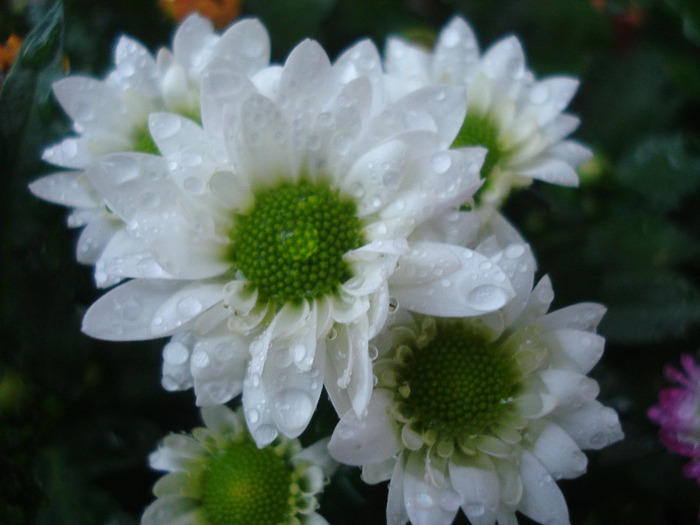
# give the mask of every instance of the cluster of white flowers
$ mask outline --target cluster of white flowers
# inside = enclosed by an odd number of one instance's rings
[[[193,15],[178,28],[171,47],[153,56],[138,43],[123,36],[116,48],[114,70],[103,80],[73,75],[54,84],[54,94],[74,124],[75,135],[45,150],[44,160],[66,170],[40,178],[29,187],[37,196],[72,208],[68,225],[83,228],[76,251],[79,262],[94,265],[96,286],[113,287],[86,312],[82,330],[91,337],[121,341],[171,337],[163,349],[163,386],[168,390],[193,389],[208,427],[193,438],[173,437],[150,459],[154,468],[173,471],[156,486],[157,502],[144,514],[144,523],[226,523],[255,511],[245,501],[225,502],[226,487],[213,489],[219,468],[231,468],[244,477],[277,460],[295,465],[289,474],[253,487],[298,487],[301,472],[282,445],[305,431],[324,387],[340,419],[328,448],[335,460],[363,467],[363,479],[372,483],[389,479],[388,523],[449,524],[461,506],[473,524],[516,523],[516,510],[542,523],[568,523],[567,506],[554,480],[581,475],[587,463],[581,449],[600,448],[623,437],[616,413],[597,402],[598,384],[585,376],[602,355],[604,340],[594,332],[604,310],[600,305],[581,304],[546,314],[554,295],[546,276],[534,287],[536,264],[528,244],[497,210],[511,190],[537,180],[576,186],[576,168],[591,152],[567,138],[579,121],[564,112],[577,87],[571,78],[534,79],[516,37],[507,38],[481,54],[470,27],[459,17],[444,27],[432,52],[397,38],[389,40],[384,58],[371,41],[359,41],[332,62],[317,41],[305,40],[294,48],[283,64],[271,64],[268,32],[256,19],[241,20],[218,36],[208,21]],[[268,521],[323,523],[311,501],[320,487],[315,481],[307,499],[293,499]],[[262,450],[277,446],[276,453],[253,460],[246,439]],[[242,394],[240,416],[219,406]],[[212,466],[218,449],[237,466]],[[307,460],[331,462],[314,453]]]

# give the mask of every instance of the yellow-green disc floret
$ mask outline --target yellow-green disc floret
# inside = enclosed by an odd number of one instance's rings
[[[199,475],[202,509],[208,525],[277,525],[287,522],[292,508],[293,499],[291,493],[293,474],[285,458],[276,453],[274,447],[259,449],[250,439],[236,443],[232,443],[209,458]]]
[[[504,418],[508,409],[507,404],[520,390],[520,375],[513,360],[496,346],[490,344],[483,334],[462,321],[440,321],[437,325],[437,333],[428,344],[415,347],[401,367],[399,383],[401,392],[400,409],[404,417],[412,421],[415,428],[421,432],[432,431],[447,437],[474,436],[488,432]]]
[[[317,298],[336,292],[341,284],[352,277],[351,268],[343,259],[344,254],[363,245],[362,225],[358,217],[355,203],[350,199],[342,197],[325,183],[314,183],[303,179],[298,182],[284,182],[259,192],[255,197],[254,207],[247,213],[236,217],[235,224],[229,235],[231,242],[229,253],[230,259],[261,297],[279,304]]]

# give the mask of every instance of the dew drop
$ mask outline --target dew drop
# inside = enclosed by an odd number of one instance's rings
[[[279,393],[277,397],[272,404],[272,413],[273,417],[280,427],[284,429],[285,433],[295,434],[302,431],[306,426],[313,413],[314,408],[314,404],[310,396],[304,391],[297,389],[287,389]]]
[[[299,363],[303,359],[306,354],[306,346],[301,343],[297,343],[292,345],[289,349],[289,353],[295,363]]]
[[[180,300],[177,305],[177,310],[178,314],[184,317],[192,317],[196,315],[201,312],[202,308],[201,302],[197,299],[193,297],[188,297]]]
[[[139,203],[145,208],[156,208],[160,203],[160,198],[155,192],[148,191],[141,194],[139,198]]]
[[[525,248],[520,244],[516,244],[514,243],[505,248],[505,257],[512,259],[516,259],[522,256],[525,252]]]
[[[456,29],[449,28],[444,30],[442,34],[440,39],[440,43],[447,48],[453,48],[459,44],[460,38],[459,32]]]
[[[184,364],[187,360],[189,356],[189,351],[187,347],[181,343],[175,342],[170,342],[163,348],[163,357],[164,361],[171,365],[175,365],[175,366]]]
[[[391,189],[389,190],[394,190],[398,188],[401,182],[402,176],[398,171],[392,170],[387,172],[382,176],[382,181],[386,188]]]
[[[432,497],[426,493],[420,493],[417,497],[416,501],[419,506],[425,509],[433,507],[435,503]]]
[[[202,181],[198,178],[193,176],[189,176],[184,179],[183,183],[183,187],[189,194],[193,195],[197,195],[201,194],[204,190],[204,185]]]
[[[251,424],[256,424],[259,419],[259,415],[258,411],[254,409],[250,409],[246,414]]]
[[[349,190],[352,196],[358,198],[362,197],[363,196],[365,192],[364,187],[360,182],[355,182],[350,185]]]
[[[192,367],[201,369],[205,368],[209,365],[210,361],[209,355],[204,351],[197,351],[193,353],[191,360]]]
[[[452,160],[450,154],[447,152],[439,152],[434,154],[431,160],[431,166],[433,170],[436,174],[443,174],[447,172],[452,165]]]
[[[484,284],[471,289],[465,298],[467,303],[476,310],[487,312],[495,310],[505,305],[508,299],[508,295],[504,289],[490,284]]]

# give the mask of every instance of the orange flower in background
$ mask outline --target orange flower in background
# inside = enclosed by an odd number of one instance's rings
[[[234,19],[240,15],[241,9],[241,0],[158,0],[161,7],[164,11],[176,21],[180,21],[188,15],[196,11],[205,17],[211,20],[217,29],[221,29],[230,23]]]
[[[4,75],[9,70],[16,58],[23,41],[21,38],[14,34],[11,34],[4,45],[0,45],[0,75]]]

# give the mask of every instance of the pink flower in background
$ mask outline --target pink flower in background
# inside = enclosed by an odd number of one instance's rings
[[[668,380],[675,382],[681,385],[663,389],[659,395],[659,403],[649,408],[647,413],[649,418],[660,425],[659,438],[666,447],[673,452],[692,458],[690,462],[683,467],[683,473],[686,477],[695,479],[700,486],[700,364],[693,356],[686,354],[681,357],[682,371],[668,364],[665,369],[665,374]]]

